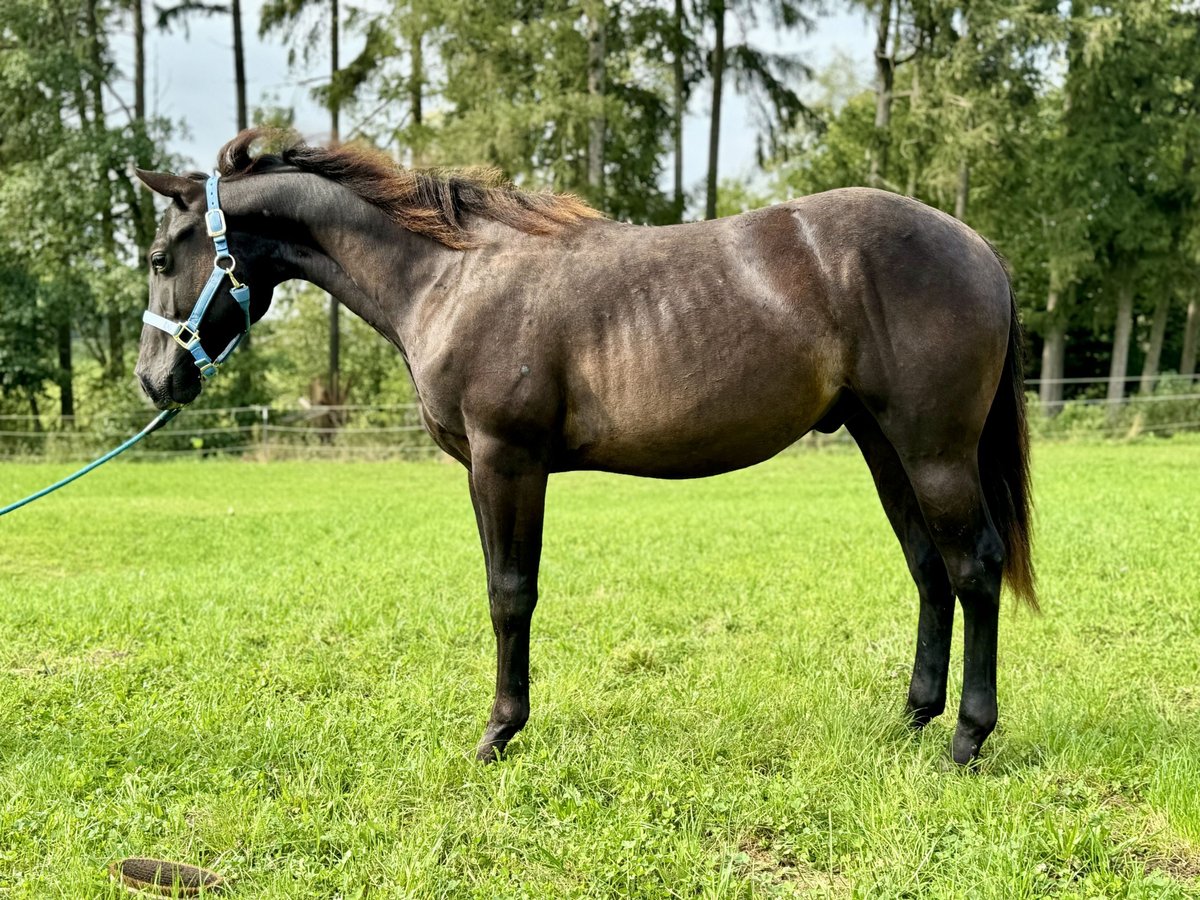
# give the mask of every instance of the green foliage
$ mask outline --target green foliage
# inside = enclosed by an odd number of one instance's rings
[[[444,165],[490,164],[527,184],[577,192],[614,217],[643,222],[666,221],[672,212],[660,185],[670,119],[665,85],[666,17],[655,8],[626,0],[604,6],[604,93],[598,97],[588,91],[587,38],[580,4],[561,0],[532,7],[524,0],[463,0],[447,8],[441,54],[446,76],[440,92],[447,109],[432,120],[423,155]],[[603,190],[586,183],[588,124],[594,116],[604,116],[607,160]]]
[[[271,362],[265,369],[264,394],[291,407],[303,400],[313,400],[321,382],[316,373],[322,373],[329,337],[328,296],[314,287],[304,285],[277,292],[271,316],[255,330],[254,348]],[[342,384],[352,405],[390,405],[410,403],[414,398],[411,383],[403,359],[397,349],[361,320],[343,310],[340,327],[343,342],[341,360]]]
[[[1093,440],[1103,437],[1132,439],[1144,436],[1165,437],[1194,430],[1200,421],[1200,392],[1191,380],[1169,375],[1160,379],[1152,392],[1132,397],[1114,411],[1097,386],[1064,403],[1060,412],[1052,417],[1036,417],[1033,421],[1033,433],[1036,437]],[[1032,408],[1036,406],[1037,398],[1032,396],[1029,401]]]
[[[768,187],[761,185],[755,185],[740,181],[730,180],[721,183],[717,213],[718,217],[734,215],[768,205],[773,199]]]
[[[19,393],[24,401],[40,392],[45,382],[51,379],[54,369],[51,344],[48,339],[53,335],[48,322],[46,305],[38,279],[21,265],[6,259],[0,250],[0,392],[6,400]]]
[[[716,479],[674,484],[581,472],[552,478],[533,652],[533,718],[502,764],[481,767],[470,758],[490,704],[495,660],[480,551],[462,470],[456,464],[116,463],[26,511],[5,536],[0,641],[0,890],[13,899],[110,896],[103,865],[122,856],[148,855],[209,865],[235,880],[233,895],[258,898],[765,897],[1187,900],[1197,895],[1200,825],[1195,543],[1200,510],[1180,480],[1200,473],[1200,443],[1180,439],[1136,446],[1044,445],[1035,454],[1044,616],[1006,609],[1001,618],[1001,724],[976,772],[956,771],[947,759],[954,707],[919,736],[908,733],[901,714],[916,626],[917,594],[861,459],[851,452],[805,453]],[[4,466],[0,496],[20,496],[62,473],[61,466]],[[203,536],[205,564],[183,552]],[[957,643],[950,696],[957,700]]]
[[[1077,221],[1087,221],[1086,232],[1074,228],[1075,258],[1089,258],[1106,282],[1132,281],[1144,287],[1139,293],[1147,299],[1174,287],[1154,277],[1179,253],[1182,234],[1193,214],[1181,215],[1196,195],[1195,177],[1184,164],[1185,147],[1194,147],[1197,126],[1195,110],[1188,108],[1196,92],[1195,73],[1190,63],[1199,36],[1196,19],[1155,0],[1127,0],[1116,15],[1087,14],[1077,9],[1071,17],[1067,49],[1070,66],[1063,89],[1062,133],[1070,153],[1057,155],[1057,172],[1064,185],[1053,194]],[[1061,267],[1064,277],[1089,273],[1068,265]],[[1112,289],[1102,292],[1111,303]]]
[[[816,108],[821,120],[800,131],[794,138],[794,145],[785,158],[771,168],[780,193],[790,196],[800,196],[837,188],[864,184],[867,179],[868,151],[871,141],[874,111],[874,98],[868,93],[863,91],[836,110],[828,105]]]
[[[103,0],[48,3],[44,0],[15,0],[6,6],[2,37],[12,43],[0,52],[0,247],[4,247],[4,265],[36,285],[6,290],[1,297],[0,320],[26,337],[27,345],[6,351],[15,367],[8,377],[36,391],[47,382],[45,363],[55,355],[55,381],[70,386],[74,380],[74,358],[78,349],[99,364],[108,378],[123,379],[129,372],[139,309],[145,305],[141,255],[153,235],[153,208],[149,194],[133,184],[130,164],[170,166],[170,161],[160,149],[171,132],[166,122],[133,119],[119,124],[110,120],[104,95],[118,75],[112,58],[110,38],[126,8]],[[72,412],[66,392],[61,391],[64,412]],[[66,345],[57,336],[65,329]]]

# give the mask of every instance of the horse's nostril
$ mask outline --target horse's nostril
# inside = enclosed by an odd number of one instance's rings
[[[148,396],[153,396],[153,393],[150,381],[147,375],[143,373],[136,373],[143,391]]]
[[[173,402],[185,405],[193,401],[201,393],[202,383],[198,369],[192,366],[187,366],[172,372],[168,394]]]

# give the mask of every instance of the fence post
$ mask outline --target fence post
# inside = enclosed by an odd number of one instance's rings
[[[264,461],[270,461],[269,424],[269,408],[263,405],[260,410],[262,429],[261,433],[262,455]]]

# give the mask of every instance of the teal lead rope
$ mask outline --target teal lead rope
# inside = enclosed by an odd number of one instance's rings
[[[0,517],[10,513],[73,482],[137,444],[144,438],[169,422],[181,412],[183,408],[174,408],[163,411],[141,431],[120,445],[69,476],[20,500],[0,509]]]

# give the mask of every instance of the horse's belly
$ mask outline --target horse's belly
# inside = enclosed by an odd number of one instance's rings
[[[836,400],[838,387],[826,382],[823,371],[783,364],[776,369],[753,366],[726,366],[724,370],[704,376],[679,374],[675,379],[652,375],[627,381],[618,378],[596,379],[602,383],[571,393],[565,425],[564,468],[584,468],[655,477],[682,478],[706,476],[749,466],[770,458],[808,432]]]
[[[733,440],[723,435],[708,435],[689,441],[652,442],[648,441],[610,441],[582,447],[565,455],[563,469],[590,469],[655,478],[691,478],[704,477],[751,466],[768,459],[796,441],[807,429],[789,428],[774,435],[766,435],[754,440],[746,440],[742,435]]]

